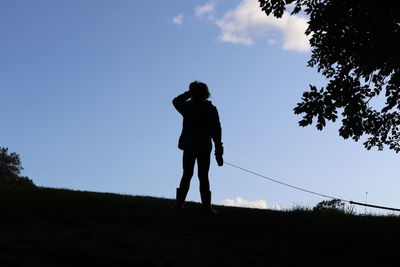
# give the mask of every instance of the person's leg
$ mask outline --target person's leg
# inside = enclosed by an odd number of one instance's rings
[[[200,183],[200,192],[206,192],[210,191],[209,176],[208,176],[210,165],[210,155],[211,153],[207,151],[201,151],[196,153],[197,158],[198,170],[198,175]]]
[[[183,209],[183,203],[184,203],[190,186],[190,182],[193,175],[195,161],[196,159],[195,155],[192,151],[188,151],[186,149],[183,153],[183,174],[181,179],[179,188],[177,188],[176,193],[176,209],[180,211],[184,210]]]
[[[180,188],[185,190],[188,191],[190,186],[190,182],[193,175],[196,156],[194,152],[185,150],[183,153],[183,161],[182,159],[183,167],[183,174],[180,183]]]
[[[200,183],[200,191],[202,203],[204,211],[205,212],[209,214],[216,214],[217,212],[212,208],[211,203],[211,194],[208,173],[209,173],[210,161],[210,157],[211,151],[202,151],[197,153],[198,173],[198,175]]]

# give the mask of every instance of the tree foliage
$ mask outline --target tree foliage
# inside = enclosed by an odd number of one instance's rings
[[[14,152],[8,154],[8,148],[0,147],[0,185],[24,186],[29,187],[35,187],[32,181],[28,177],[20,175],[23,169],[22,164],[20,158],[18,154]]]
[[[339,113],[342,119],[339,135],[346,139],[351,138],[357,142],[363,135],[369,136],[363,144],[368,150],[376,146],[380,151],[386,146],[395,151],[400,152],[400,132],[399,128],[400,118],[400,52],[400,7],[393,2],[383,1],[357,0],[346,1],[340,0],[259,0],[260,6],[265,13],[280,18],[288,6],[292,9],[291,14],[302,12],[308,16],[308,27],[305,33],[310,37],[311,57],[308,62],[308,66],[316,67],[318,71],[328,79],[326,86],[318,89],[315,85],[310,85],[310,89],[303,94],[301,101],[294,109],[295,114],[302,114],[303,118],[298,122],[302,126],[311,125],[316,118],[316,128],[321,131],[326,125],[327,121],[336,122]]]

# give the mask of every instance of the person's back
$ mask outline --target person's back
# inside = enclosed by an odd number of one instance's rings
[[[212,147],[212,138],[216,143],[220,143],[221,128],[217,109],[209,100],[201,100],[191,99],[191,100],[179,103],[173,102],[182,107],[176,109],[180,110],[183,117],[183,125],[178,147],[183,150],[186,149],[190,149],[197,150],[202,149],[211,151]]]
[[[216,213],[211,207],[211,193],[209,190],[209,185],[208,174],[210,162],[210,155],[212,148],[212,140],[214,141],[215,147],[215,153],[218,165],[222,167],[223,163],[222,155],[223,153],[223,148],[221,140],[221,129],[218,112],[215,106],[207,99],[210,95],[206,84],[198,82],[194,82],[190,84],[188,91],[174,98],[173,105],[183,117],[183,123],[182,132],[179,139],[178,147],[184,151],[183,156],[183,174],[179,188],[177,188],[177,210],[183,210],[183,204],[190,185],[190,181],[193,175],[193,170],[196,159],[198,164],[198,174],[200,182],[200,191],[204,210],[209,213]]]

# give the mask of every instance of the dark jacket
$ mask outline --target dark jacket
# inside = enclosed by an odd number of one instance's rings
[[[216,147],[222,147],[221,136],[221,127],[218,112],[215,106],[209,100],[200,100],[190,99],[190,94],[186,92],[173,99],[172,103],[177,110],[183,117],[183,123],[182,132],[179,141],[178,147],[183,150],[189,149],[190,150],[207,150],[211,151],[212,147],[211,138],[214,142]]]

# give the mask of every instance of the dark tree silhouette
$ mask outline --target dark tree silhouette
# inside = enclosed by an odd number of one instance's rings
[[[368,150],[376,146],[380,151],[386,146],[395,151],[400,152],[400,133],[399,129],[400,117],[400,52],[400,7],[393,2],[383,1],[355,0],[348,1],[338,0],[259,0],[260,6],[265,13],[280,18],[288,5],[291,4],[291,14],[303,12],[308,16],[308,27],[305,33],[310,36],[310,43],[312,51],[308,66],[314,67],[328,79],[327,85],[319,89],[310,84],[310,89],[304,93],[300,103],[294,108],[295,114],[302,114],[303,118],[298,122],[302,126],[311,125],[316,118],[316,128],[321,131],[326,125],[326,121],[335,122],[338,118],[338,112],[341,116],[342,123],[338,134],[346,139],[351,138],[357,142],[363,134],[368,137],[363,144]]]
[[[20,176],[20,174],[23,169],[22,164],[20,158],[18,154],[14,152],[8,154],[8,148],[0,147],[0,185],[11,185],[22,186],[35,187],[34,183],[29,178],[24,176]]]

